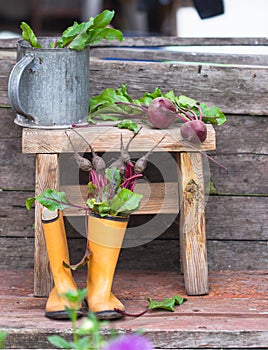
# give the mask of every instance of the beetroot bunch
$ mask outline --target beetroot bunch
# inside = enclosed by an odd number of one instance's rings
[[[73,129],[73,131],[79,135],[86,142],[90,149],[92,156],[90,160],[78,154],[75,148],[70,135],[66,134],[73,149],[75,161],[81,170],[88,173],[88,185],[87,210],[102,216],[129,216],[130,213],[138,209],[142,196],[134,192],[138,179],[143,176],[143,173],[147,166],[148,159],[153,151],[163,139],[163,138],[148,152],[136,161],[132,161],[130,157],[129,150],[130,143],[136,136],[140,130],[130,138],[126,146],[123,143],[122,134],[121,137],[120,155],[108,165],[103,158],[96,154],[91,144],[80,133]]]
[[[117,89],[108,88],[103,91],[100,95],[94,96],[90,99],[90,107],[89,122],[103,120],[109,120],[116,121],[126,117],[129,120],[137,120],[150,125],[155,128],[164,129],[168,128],[179,121],[184,123],[181,128],[182,139],[195,144],[204,142],[207,136],[207,130],[206,123],[217,125],[223,124],[226,120],[226,118],[222,111],[216,106],[209,107],[204,103],[200,103],[195,100],[184,95],[176,96],[173,90],[163,94],[159,88],[155,88],[153,92],[145,92],[144,95],[134,100],[127,91],[126,85],[122,85],[122,87]]]
[[[188,107],[182,107],[179,105],[175,106],[168,98],[164,97],[159,97],[152,100],[148,108],[147,115],[148,120],[151,124],[153,126],[159,129],[165,129],[169,127],[175,123],[178,118],[184,122],[181,128],[181,135],[183,140],[194,143],[204,142],[207,136],[207,128],[205,124],[202,120],[202,110],[196,102],[195,105],[199,112],[199,116],[192,108]]]

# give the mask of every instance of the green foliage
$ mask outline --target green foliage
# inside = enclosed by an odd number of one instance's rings
[[[196,107],[197,101],[193,99],[183,95],[182,95],[178,97],[175,97],[175,100],[176,104],[183,108],[191,108]]]
[[[66,197],[66,196],[65,192],[59,192],[48,188],[41,194],[36,198],[42,205],[46,207],[50,210],[53,211],[57,209],[62,210],[69,207]]]
[[[57,335],[53,335],[48,337],[48,341],[53,345],[59,348],[66,349],[71,349],[73,348],[73,344],[70,342],[69,342],[62,337]]]
[[[89,313],[87,318],[83,319],[80,327],[77,327],[77,320],[73,325],[73,341],[67,341],[62,337],[57,335],[49,336],[48,341],[53,345],[59,348],[67,349],[84,350],[93,349],[100,350],[106,343],[100,332],[102,327],[103,327],[107,324],[105,322],[101,322],[97,319],[93,313]]]
[[[145,92],[142,96],[137,99],[133,99],[128,92],[125,83],[121,87],[116,89],[108,88],[104,90],[98,95],[92,97],[89,104],[90,110],[89,120],[116,120],[124,118],[130,119],[134,117],[144,121],[146,121],[146,111],[151,102],[158,97],[164,97],[169,99],[178,109],[189,110],[198,116],[202,113],[202,120],[206,123],[210,123],[216,125],[221,125],[226,121],[226,117],[220,109],[215,106],[209,107],[204,103],[200,103],[194,99],[184,95],[176,96],[173,90],[163,94],[161,90],[157,86],[153,92]]]
[[[22,31],[22,38],[30,43],[32,47],[36,48],[40,48],[42,47],[38,42],[37,38],[34,33],[30,26],[25,22],[22,22],[20,26],[20,27]]]
[[[91,182],[89,182],[88,185],[88,193],[89,197],[95,196],[97,192],[97,186]]]
[[[65,192],[59,192],[49,188],[39,195],[40,196],[28,198],[26,200],[26,207],[29,211],[31,209],[33,204],[36,200],[41,204],[50,210],[53,211],[57,209],[62,210],[66,208],[70,207],[67,200]]]
[[[84,50],[87,46],[91,46],[98,43],[104,39],[109,40],[116,40],[123,41],[123,36],[121,31],[111,28],[107,28],[111,21],[114,16],[114,11],[105,10],[94,18],[91,17],[88,22],[79,23],[75,22],[72,26],[66,29],[63,33],[61,38],[57,41],[56,46],[58,48],[62,48],[67,47],[71,49],[79,51]]]
[[[115,12],[109,10],[105,10],[94,18],[92,17],[86,22],[79,23],[75,22],[72,26],[68,27],[62,34],[61,38],[55,42],[50,43],[50,48],[68,48],[73,50],[80,51],[84,50],[87,46],[91,46],[98,43],[104,39],[109,40],[116,40],[123,41],[123,35],[121,31],[113,28],[107,27],[110,23],[114,16]],[[21,26],[23,38],[30,43],[32,47],[41,48],[41,45],[37,41],[37,39],[33,31],[27,23],[22,22]]]
[[[148,298],[149,304],[149,309],[162,309],[174,312],[175,308],[175,305],[180,305],[184,303],[187,299],[182,297],[178,295],[175,295],[171,298],[164,298],[163,301],[153,301],[150,297]]]
[[[31,197],[27,198],[25,203],[27,210],[30,210],[32,207],[36,199],[36,197]]]
[[[107,88],[98,95],[91,97],[90,102],[90,112],[93,113],[97,111],[101,112],[101,110],[112,106],[117,108],[110,111],[117,112],[122,112],[131,113],[130,107],[126,110],[124,103],[133,103],[132,109],[132,113],[137,113],[135,112],[140,111],[139,106],[149,106],[151,102],[154,98],[162,96],[161,90],[157,87],[152,93],[146,92],[144,95],[137,99],[133,99],[127,91],[127,87],[124,83],[120,88],[115,89],[111,88]],[[134,108],[136,104],[136,109]],[[122,105],[119,104],[122,103]]]
[[[127,129],[134,132],[136,134],[138,132],[139,128],[137,124],[130,119],[125,119],[123,120],[119,123],[117,125],[118,128],[123,129]]]
[[[97,201],[96,198],[90,198],[92,199],[88,199],[87,202],[88,207],[90,208],[92,212],[96,213],[103,217],[108,215],[110,210],[110,207],[108,201],[104,200],[105,201]]]
[[[84,350],[93,349],[100,350],[105,343],[103,338],[100,333],[102,327],[107,325],[105,322],[101,322],[97,319],[93,313],[89,313],[87,318],[83,319],[80,327],[78,327],[77,322],[77,310],[73,309],[65,308],[68,314],[72,323],[73,338],[72,341],[67,341],[62,337],[57,335],[53,335],[48,337],[48,341],[53,345],[59,348],[66,349]],[[86,289],[75,292],[69,292],[63,295],[70,302],[75,303],[78,305],[82,303],[86,296]]]
[[[95,96],[93,96],[90,100],[90,112],[93,113],[98,110],[106,107],[110,107],[111,105],[115,105],[116,102],[131,102],[132,100],[127,91],[126,86],[124,83],[121,87],[117,89],[107,88],[100,93],[99,95]]]
[[[203,121],[207,123],[210,123],[216,125],[221,125],[227,121],[226,117],[224,114],[218,107],[214,106],[213,106],[209,108],[206,104],[202,103],[201,102],[200,106],[202,110],[203,116]]]
[[[8,334],[8,333],[4,331],[0,331],[0,349],[4,349],[5,347],[5,341]]]
[[[69,302],[77,304],[81,304],[85,298],[87,293],[86,289],[80,289],[76,291],[72,290],[71,290],[65,293],[64,296]]]
[[[106,187],[106,191],[113,191],[110,193],[116,193],[119,189],[121,182],[120,170],[115,167],[110,167],[112,168],[107,168],[105,171],[105,175],[108,181],[108,187]]]
[[[199,116],[201,110],[202,116],[202,120],[206,123],[214,124],[215,125],[219,125],[223,124],[226,120],[226,116],[223,113],[219,108],[215,106],[209,107],[204,103],[200,103],[197,101],[193,99],[183,95],[182,95],[177,98],[176,96],[175,99],[175,104],[176,104],[182,108],[186,109],[190,109]]]
[[[122,188],[111,200],[110,203],[110,207],[112,215],[117,216],[115,215],[120,215],[127,216],[132,212],[138,209],[143,195],[135,193],[126,188]]]
[[[108,168],[106,172],[106,177],[108,178],[109,182],[104,191],[93,198],[89,198],[87,201],[87,204],[91,211],[98,214],[103,217],[108,215],[115,216],[127,216],[131,213],[139,208],[141,200],[143,196],[140,194],[135,193],[128,189],[120,187],[120,173],[118,169],[114,168],[110,169]]]
[[[120,187],[121,183],[120,171],[114,167],[105,169],[105,176],[107,180],[107,185],[103,188],[97,188],[97,186],[91,182],[88,183],[88,192],[89,198],[86,202],[86,206],[82,207],[73,204],[68,201],[65,192],[61,192],[48,188],[43,193],[36,197],[26,198],[26,207],[29,211],[36,200],[45,207],[50,210],[53,211],[57,209],[60,210],[71,207],[79,209],[89,210],[103,217],[108,215],[115,216],[129,216],[131,213],[139,208],[142,197],[142,195],[135,193],[129,189]],[[85,264],[84,260],[81,264]]]
[[[63,33],[61,37],[56,43],[56,47],[58,48],[62,48],[66,47],[79,51],[83,50],[85,47],[88,35],[87,36],[87,31],[93,23],[93,19],[92,19],[88,21],[90,22],[86,22],[79,24],[76,22],[74,22],[73,26],[70,27],[66,29]]]

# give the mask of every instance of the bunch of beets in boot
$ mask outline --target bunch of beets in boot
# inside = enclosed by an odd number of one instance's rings
[[[96,154],[91,144],[76,130],[73,128],[70,134],[66,133],[66,137],[68,138],[74,153],[74,158],[79,168],[83,171],[88,173],[88,189],[86,202],[84,206],[72,203],[67,197],[65,192],[61,192],[48,188],[42,193],[36,197],[26,198],[26,207],[29,211],[36,200],[50,211],[63,210],[67,208],[73,208],[80,211],[84,209],[86,218],[89,214],[97,215],[102,218],[109,216],[114,217],[123,217],[128,218],[131,213],[139,208],[143,195],[134,192],[138,179],[142,177],[150,155],[163,139],[163,136],[149,152],[140,158],[134,163],[131,159],[129,153],[129,147],[131,142],[139,132],[140,128],[130,139],[125,147],[121,136],[121,140],[120,153],[119,157],[107,165],[102,157]],[[72,141],[71,134],[73,132],[77,134],[88,144],[92,156],[90,160],[78,154]],[[85,265],[90,255],[90,250],[87,248],[80,262],[74,265],[63,262],[64,266],[73,270]],[[88,238],[88,227],[86,223],[86,233]]]
[[[146,154],[134,162],[130,159],[129,148],[131,142],[136,136],[140,130],[130,138],[126,146],[124,146],[122,136],[121,139],[120,153],[119,157],[107,165],[102,157],[96,154],[91,144],[76,130],[72,128],[72,131],[79,135],[89,146],[92,156],[91,160],[78,154],[72,141],[70,134],[66,133],[67,136],[74,152],[74,158],[79,168],[83,171],[88,173],[88,190],[86,204],[85,206],[77,205],[68,200],[65,192],[59,192],[49,188],[44,191],[43,193],[36,197],[27,198],[26,203],[26,208],[30,210],[35,200],[39,202],[45,207],[52,211],[57,209],[62,210],[71,207],[80,210],[84,210],[88,214],[89,212],[100,215],[102,217],[109,216],[117,216],[128,217],[131,213],[139,208],[142,199],[142,195],[134,192],[135,187],[138,179],[142,177],[150,155],[163,139],[163,138]]]

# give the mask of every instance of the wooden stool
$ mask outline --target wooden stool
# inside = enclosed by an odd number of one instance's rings
[[[152,183],[151,197],[135,214],[180,213],[180,254],[182,270],[184,274],[185,289],[188,295],[200,295],[208,293],[208,271],[205,220],[205,200],[202,157],[201,151],[214,150],[216,146],[215,132],[212,126],[208,124],[208,135],[206,140],[199,149],[183,147],[181,143],[180,128],[176,127],[165,130],[158,130],[144,126],[131,144],[130,151],[147,153],[165,134],[164,139],[155,151],[164,152],[175,152],[177,165],[179,170],[178,183],[168,184],[174,188],[174,195],[162,206],[159,202],[159,194],[163,189],[163,183]],[[78,152],[85,152],[85,142],[75,133],[71,129],[63,130],[55,130],[33,129],[23,128],[22,149],[23,153],[36,153],[36,196],[43,192],[46,188],[59,189],[59,154],[73,152],[65,132],[71,133]],[[35,246],[34,269],[34,295],[39,296],[47,296],[53,286],[46,249],[41,221],[41,205],[36,202],[35,211]],[[79,129],[79,133],[91,144],[96,152],[110,152],[113,144],[113,152],[119,152],[120,144],[120,135],[122,134],[124,142],[127,142],[132,134],[129,130],[124,130],[113,127],[94,126]],[[75,194],[75,190],[71,185],[66,193],[69,198],[70,191]],[[142,186],[138,186],[137,192],[142,193]]]

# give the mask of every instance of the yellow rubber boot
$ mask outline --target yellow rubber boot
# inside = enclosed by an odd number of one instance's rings
[[[124,236],[128,222],[127,218],[108,217],[102,218],[90,215],[88,228],[89,232],[89,248],[91,252],[90,258],[88,264],[87,291],[87,300],[89,311],[94,312],[98,319],[115,319],[123,317],[121,313],[114,311],[115,308],[124,311],[124,306],[119,299],[116,298],[111,291],[116,267]]]
[[[67,241],[63,219],[62,212],[57,210],[55,211],[50,211],[44,207],[42,214],[42,221],[48,255],[54,282],[54,286],[50,293],[46,304],[45,313],[46,317],[54,319],[68,319],[69,317],[64,307],[74,308],[78,309],[78,316],[82,316],[81,305],[75,305],[69,302],[62,295],[69,291],[77,291],[77,286],[73,278],[71,270],[63,266],[63,261],[70,265],[70,262]]]

